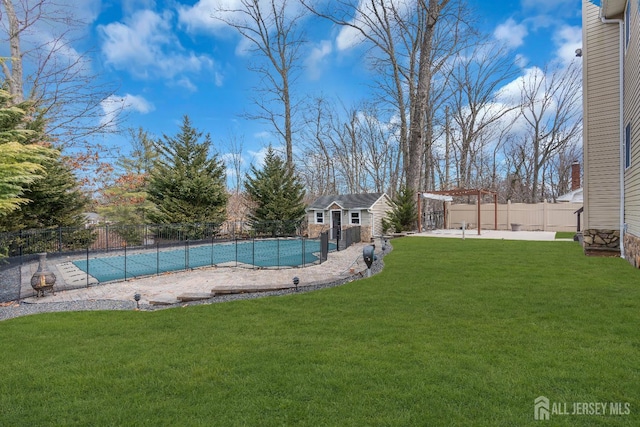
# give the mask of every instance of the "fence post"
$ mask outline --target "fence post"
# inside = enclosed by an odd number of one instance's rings
[[[280,240],[281,239],[277,238],[277,268],[280,269]]]
[[[255,236],[252,240],[252,264],[254,269],[256,268],[255,261]]]
[[[544,200],[543,201],[543,231],[547,231],[548,225],[548,208],[546,199]]]
[[[506,226],[507,230],[510,229],[511,225],[510,227],[511,220],[510,217],[511,199],[507,200],[506,215]]]
[[[89,286],[89,275],[90,277],[89,268],[89,247],[87,244],[86,253],[86,261],[87,265],[86,274],[86,283],[87,289]]]
[[[107,253],[109,250],[109,226],[107,223],[105,226],[105,232],[106,248]]]
[[[58,226],[58,252],[62,252],[62,226]]]
[[[159,242],[156,241],[156,252],[157,256],[156,265],[156,274],[159,275]]]
[[[306,265],[306,253],[305,249],[306,249],[305,241],[304,237],[301,238],[302,242],[302,261],[303,269]]]
[[[127,278],[127,244],[125,240],[124,249],[124,279],[126,282]]]
[[[236,235],[235,240],[235,265],[237,268],[238,264],[238,239]]]
[[[187,238],[185,241],[185,270],[188,270],[189,268],[189,241]]]

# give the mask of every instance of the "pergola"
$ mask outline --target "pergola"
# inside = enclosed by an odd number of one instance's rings
[[[431,191],[426,193],[418,193],[418,212],[421,212],[421,199],[429,194],[443,196],[449,196],[453,197],[458,196],[477,196],[478,235],[481,235],[481,197],[486,194],[493,195],[494,205],[494,229],[498,230],[497,207],[497,192],[483,189],[456,189],[454,190]],[[447,229],[446,216],[446,203],[444,203],[444,228]],[[418,215],[418,230],[421,230],[421,215]]]

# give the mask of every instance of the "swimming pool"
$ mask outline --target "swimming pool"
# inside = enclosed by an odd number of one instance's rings
[[[265,268],[300,267],[319,262],[320,239],[290,238],[292,239],[264,239],[189,246],[188,242],[184,247],[162,250],[158,247],[147,251],[111,256],[102,256],[73,261],[76,267],[101,282],[124,280],[130,278],[209,266],[244,266]],[[329,243],[329,250],[335,250],[335,244]]]

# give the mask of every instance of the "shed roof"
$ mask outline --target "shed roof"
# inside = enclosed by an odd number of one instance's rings
[[[555,200],[558,202],[565,202],[582,203],[583,201],[583,190],[584,189],[580,188],[560,196]]]
[[[308,210],[325,210],[335,203],[342,207],[342,209],[369,209],[381,198],[386,195],[384,193],[364,193],[360,194],[330,195],[321,196],[308,206]]]

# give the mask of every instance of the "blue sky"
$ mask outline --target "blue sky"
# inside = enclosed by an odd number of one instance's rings
[[[90,24],[79,49],[92,48],[92,68],[105,79],[118,85],[114,106],[123,101],[128,113],[127,122],[120,125],[121,129],[142,127],[155,136],[176,134],[183,115],[189,115],[195,127],[210,134],[219,153],[225,154],[231,133],[243,138],[246,164],[259,158],[261,150],[270,143],[277,144],[268,124],[244,119],[242,113],[252,111],[251,97],[257,82],[257,76],[246,69],[249,61],[243,42],[235,30],[210,17],[219,0],[182,1],[124,0],[85,0],[83,4],[78,0],[78,10]],[[524,76],[530,67],[541,67],[551,61],[570,61],[581,44],[581,0],[468,0],[483,31],[508,44],[513,60],[518,63]],[[305,29],[309,42],[303,53],[304,66],[296,88],[312,95],[321,93],[328,97],[338,97],[346,103],[361,99],[367,95],[371,74],[364,57],[364,49],[349,40],[349,33],[324,21],[310,19]],[[128,150],[126,138],[114,136],[103,139],[105,144]],[[108,115],[111,107],[105,103],[104,112]],[[228,6],[238,0],[224,0]]]

